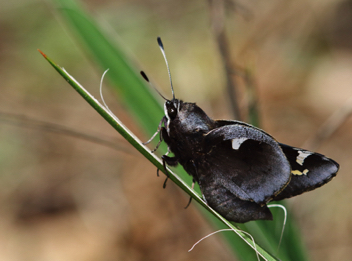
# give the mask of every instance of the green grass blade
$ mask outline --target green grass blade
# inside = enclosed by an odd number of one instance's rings
[[[79,37],[86,49],[93,57],[103,70],[109,69],[107,77],[118,94],[120,101],[124,103],[124,106],[128,108],[135,120],[149,135],[155,132],[160,120],[163,115],[163,111],[159,102],[155,99],[155,95],[149,91],[148,86],[132,65],[122,48],[117,42],[110,39],[108,35],[103,33],[96,24],[78,5],[75,1],[67,0],[57,0],[58,9],[70,26],[69,27],[74,30],[75,35]]]

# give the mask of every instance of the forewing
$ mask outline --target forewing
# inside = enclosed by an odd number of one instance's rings
[[[216,183],[224,187],[241,200],[249,201],[253,201],[258,204],[262,205],[269,201],[279,193],[289,183],[291,170],[288,162],[278,143],[270,136],[262,131],[249,125],[236,122],[225,122],[230,124],[222,126],[213,130],[206,135],[204,139],[205,147],[209,150],[202,160],[202,164],[197,164],[200,170],[198,174],[200,183],[210,177],[214,178]],[[224,124],[223,120],[220,124]]]
[[[340,166],[333,160],[328,158],[323,155],[298,148],[293,147],[283,144],[279,144],[286,156],[291,166],[291,171],[292,175],[290,183],[286,187],[281,193],[274,198],[274,200],[279,200],[292,197],[303,193],[304,192],[310,191],[323,185],[330,181],[335,176]]]

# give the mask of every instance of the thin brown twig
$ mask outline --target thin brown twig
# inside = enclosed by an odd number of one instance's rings
[[[251,71],[248,67],[245,71],[245,75],[243,77],[245,81],[246,88],[248,100],[248,122],[253,125],[259,127],[260,127],[259,107],[258,96],[257,92],[256,83]]]
[[[43,131],[50,132],[73,137],[77,138],[91,142],[111,148],[120,152],[123,152],[131,155],[135,155],[130,149],[124,146],[124,144],[118,144],[107,139],[102,138],[89,134],[74,130],[64,126],[55,123],[51,123],[31,118],[27,116],[19,114],[14,113],[0,112],[0,121],[9,124],[29,128]]]
[[[225,13],[224,2],[221,0],[209,0],[210,14],[211,23],[216,41],[221,57],[224,68],[225,69],[227,86],[227,91],[229,95],[230,105],[235,119],[241,120],[241,116],[238,104],[238,99],[236,91],[237,87],[236,83],[234,79],[233,74],[232,65],[230,57],[231,57],[229,49],[225,29],[224,20]]]
[[[319,128],[317,132],[304,143],[304,147],[308,148],[312,150],[316,150],[324,141],[332,136],[344,123],[352,114],[352,97],[351,97],[332,115],[327,119],[323,125]]]

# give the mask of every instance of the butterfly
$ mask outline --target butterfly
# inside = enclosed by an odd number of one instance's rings
[[[159,37],[158,43],[166,62],[170,78],[173,99],[168,100],[159,93],[165,100],[164,109],[165,115],[160,122],[158,130],[148,143],[160,132],[160,141],[164,141],[174,156],[162,155],[164,165],[174,166],[181,164],[187,173],[193,177],[193,181],[198,183],[206,203],[229,221],[243,223],[253,220],[273,220],[272,214],[267,206],[269,202],[289,198],[317,188],[329,182],[338,172],[339,164],[321,154],[279,143],[271,136],[262,130],[244,122],[232,120],[213,120],[198,106],[194,103],[189,103],[175,98],[170,72],[163,45]],[[142,76],[149,82],[147,76],[141,71]]]

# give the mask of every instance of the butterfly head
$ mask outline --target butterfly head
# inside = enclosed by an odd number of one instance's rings
[[[181,101],[177,99],[174,99],[170,100],[166,100],[165,104],[164,105],[164,109],[165,115],[168,119],[173,120],[177,117],[178,114],[180,109],[180,105]]]

